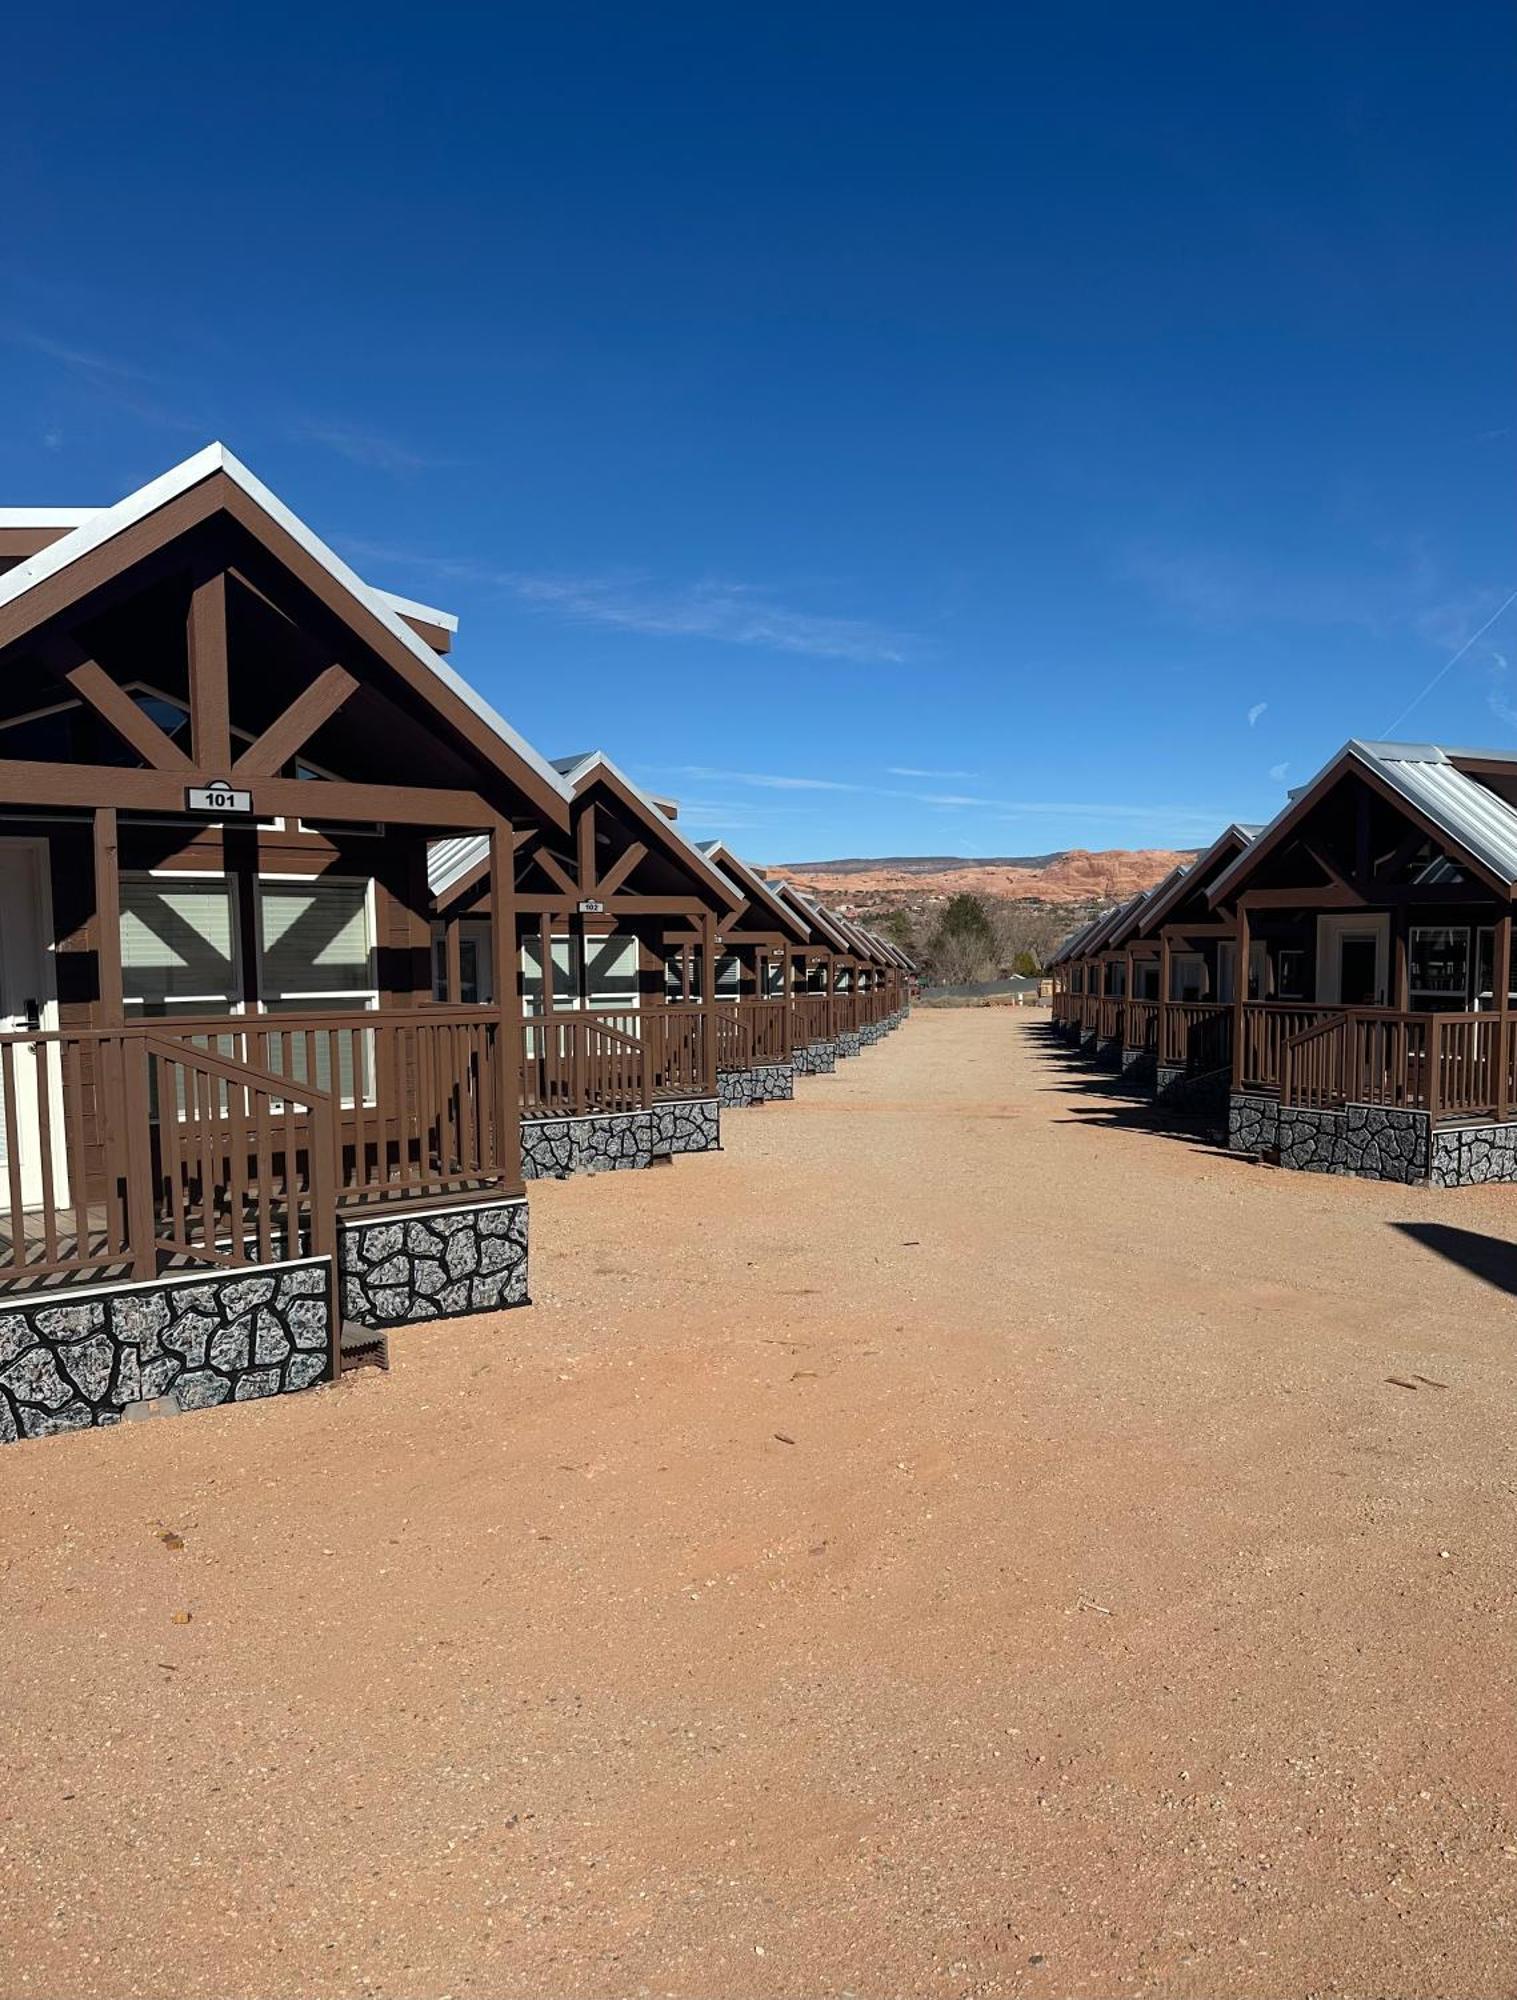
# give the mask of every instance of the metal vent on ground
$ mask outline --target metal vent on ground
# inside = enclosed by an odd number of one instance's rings
[[[389,1367],[388,1334],[344,1321],[340,1344],[340,1373],[345,1374],[364,1367],[376,1367],[386,1371]]]

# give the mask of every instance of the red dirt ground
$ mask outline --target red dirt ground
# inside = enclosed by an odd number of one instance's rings
[[[1517,1990],[1513,1549],[1517,1383],[1510,1189],[1444,1194],[1278,1173],[1136,1125],[1023,1014],[925,1013],[835,1077],[802,1080],[796,1104],[729,1115],[723,1155],[533,1191],[534,1309],[397,1336],[394,1370],[305,1396],[0,1451],[0,1600],[6,1751],[0,1798],[0,1991],[9,1996],[564,1995],[1508,1995]]]

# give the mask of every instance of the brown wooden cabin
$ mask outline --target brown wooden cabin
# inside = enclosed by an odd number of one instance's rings
[[[859,1019],[858,977],[868,955],[841,917],[787,883],[782,890],[812,929],[812,942],[792,956],[792,976],[795,999],[793,1035],[795,1050],[810,1050],[815,1061],[827,1062],[856,1051]]]
[[[82,512],[71,529],[9,509],[0,523],[0,881],[0,1095],[0,1286],[70,1278],[147,1279],[167,1267],[257,1264],[333,1250],[337,1219],[522,1190],[517,1109],[519,1021],[485,997],[438,1006],[432,992],[427,845],[468,832],[505,857],[517,842],[569,827],[569,787],[445,665],[451,620],[368,587],[221,446],[211,446],[113,507]]]
[[[732,881],[681,833],[669,814],[599,752],[555,761],[572,799],[567,829],[546,828],[518,844],[514,860],[515,959],[525,1033],[522,1115],[533,1120],[636,1112],[662,1102],[717,1098],[719,936],[744,908],[745,898]],[[437,991],[449,998],[476,992],[493,971],[494,874],[488,848],[477,839],[441,843],[432,855]]]
[[[794,1037],[792,966],[794,954],[808,950],[815,930],[794,903],[720,839],[700,843],[708,860],[730,879],[743,898],[742,908],[722,926],[716,985],[718,998],[729,1003],[719,1014],[718,1071],[731,1076],[746,1075],[760,1068],[792,1064]]]
[[[1141,1030],[1155,1055],[1157,1079],[1161,1087],[1225,1071],[1231,1059],[1233,976],[1232,922],[1213,909],[1207,899],[1209,888],[1246,847],[1258,829],[1234,823],[1203,852],[1160,884],[1139,914],[1132,936],[1133,950],[1147,953],[1149,992],[1134,998],[1142,1019],[1133,1022],[1131,1032]]]
[[[1212,882],[1206,900],[1232,930],[1232,962],[1249,970],[1224,997],[1232,1004],[1232,1092],[1276,1099],[1282,1108],[1320,1112],[1355,1105],[1423,1113],[1431,1124],[1509,1121],[1517,1094],[1517,1012],[1514,1008],[1513,901],[1517,891],[1517,755],[1424,745],[1350,742]]]
[[[1068,1018],[1073,1037],[1090,1050],[1114,1044],[1120,1033],[1122,1003],[1124,999],[1125,960],[1105,950],[1107,938],[1128,914],[1137,899],[1131,899],[1099,915],[1072,943],[1069,963],[1073,1004]]]

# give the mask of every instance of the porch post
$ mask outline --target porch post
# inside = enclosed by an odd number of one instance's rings
[[[702,1024],[702,1081],[705,1094],[715,1098],[718,1092],[717,1071],[717,1026],[715,1014],[716,994],[716,915],[709,909],[701,913],[699,950],[702,962],[700,1009]]]
[[[1510,904],[1497,923],[1493,943],[1493,976],[1498,1009],[1497,1090],[1497,1122],[1508,1122],[1511,1110],[1512,1058],[1509,1043],[1510,1018],[1511,954],[1513,921]]]
[[[124,997],[121,950],[121,913],[119,876],[118,821],[115,807],[96,807],[93,817],[93,843],[95,890],[95,915],[98,1003],[98,1025],[103,1029],[118,1029],[124,1021]]]
[[[506,1194],[517,1195],[525,1192],[521,1163],[520,1116],[523,1057],[522,1009],[518,990],[516,933],[515,850],[510,823],[497,818],[490,827],[492,981],[497,1019],[497,1155]],[[450,945],[449,981],[453,994],[455,973]],[[451,920],[450,929],[456,938],[456,918]]]
[[[447,1003],[455,1005],[461,1001],[461,954],[460,921],[456,912],[449,914],[445,921],[445,998]]]
[[[1244,1048],[1245,1010],[1248,992],[1250,945],[1250,915],[1245,901],[1240,896],[1236,910],[1234,937],[1234,994],[1232,1088],[1242,1090],[1244,1076]]]

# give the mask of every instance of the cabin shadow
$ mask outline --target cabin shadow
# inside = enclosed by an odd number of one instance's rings
[[[1499,1290],[1517,1296],[1517,1242],[1437,1222],[1401,1221],[1390,1225],[1399,1233]]]
[[[1159,1104],[1147,1088],[1130,1083],[1117,1071],[1096,1066],[1091,1057],[1069,1047],[1050,1031],[1047,1039],[1037,1044],[1036,1053],[1057,1079],[1043,1087],[1067,1095],[1072,1088],[1089,1103],[1076,1103],[1060,1122],[1103,1127],[1115,1131],[1165,1136],[1188,1141],[1196,1151],[1229,1156],[1218,1117]]]

